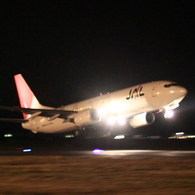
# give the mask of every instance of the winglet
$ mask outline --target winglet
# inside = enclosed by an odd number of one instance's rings
[[[34,94],[24,79],[21,74],[18,74],[14,76],[14,78],[19,99],[20,103],[20,106],[23,108],[38,108],[42,107],[40,103],[38,101]],[[28,116],[27,114],[23,114],[24,118],[28,118]]]

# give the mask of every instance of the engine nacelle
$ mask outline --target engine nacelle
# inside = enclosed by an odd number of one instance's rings
[[[155,117],[153,113],[142,113],[137,115],[136,115],[132,118],[129,120],[130,127],[131,125],[134,129],[135,128],[151,124],[155,121]]]
[[[101,119],[101,118],[98,114],[97,110],[92,109],[90,110],[85,110],[77,114],[74,119],[74,123],[78,126],[85,126],[94,124],[100,121]]]

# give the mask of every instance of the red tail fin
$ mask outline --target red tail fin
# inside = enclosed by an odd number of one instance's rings
[[[20,106],[23,108],[39,108],[43,106],[40,104],[35,96],[28,85],[24,79],[21,74],[18,74],[14,76],[16,86],[19,99],[20,103]],[[28,116],[27,114],[23,114],[24,118],[28,118]]]

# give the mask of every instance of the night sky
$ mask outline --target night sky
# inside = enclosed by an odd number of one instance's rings
[[[39,1],[1,1],[0,9],[1,27],[0,62],[1,66],[0,77],[0,105],[13,106],[19,105],[13,79],[13,75],[21,73],[28,83],[41,103],[45,105],[56,107],[96,96],[100,93],[110,92],[142,83],[157,80],[172,80],[188,88],[189,94],[177,110],[175,119],[168,122],[164,119],[160,119],[149,127],[144,127],[151,133],[158,128],[157,132],[183,130],[188,133],[195,132],[194,112],[195,106],[195,81],[194,77],[195,51],[195,13],[195,7],[193,1],[138,1],[88,0],[57,1],[41,0]],[[14,128],[19,126],[14,124],[0,124],[0,128],[4,130],[9,127]],[[14,115],[0,110],[0,117],[10,117]]]

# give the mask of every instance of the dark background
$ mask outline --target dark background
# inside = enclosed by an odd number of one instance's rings
[[[1,1],[0,8],[1,24],[0,49],[0,105],[13,106],[19,105],[13,79],[13,75],[21,73],[24,77],[42,104],[55,107],[71,103],[96,96],[100,93],[110,92],[149,81],[162,80],[170,80],[175,81],[188,88],[189,93],[176,111],[174,119],[168,120],[163,119],[162,115],[157,116],[156,122],[149,126],[137,129],[143,134],[158,134],[167,135],[177,131],[184,131],[188,133],[195,133],[194,110],[195,106],[194,97],[195,99],[194,87],[195,83],[194,72],[195,54],[194,56],[195,34],[194,25],[195,16],[194,1],[171,0],[167,1],[139,1],[87,0],[57,1],[42,0],[38,1]],[[12,132],[22,135],[30,131],[22,130],[18,124],[0,123],[1,133]],[[0,111],[0,117],[21,117],[23,115]]]

